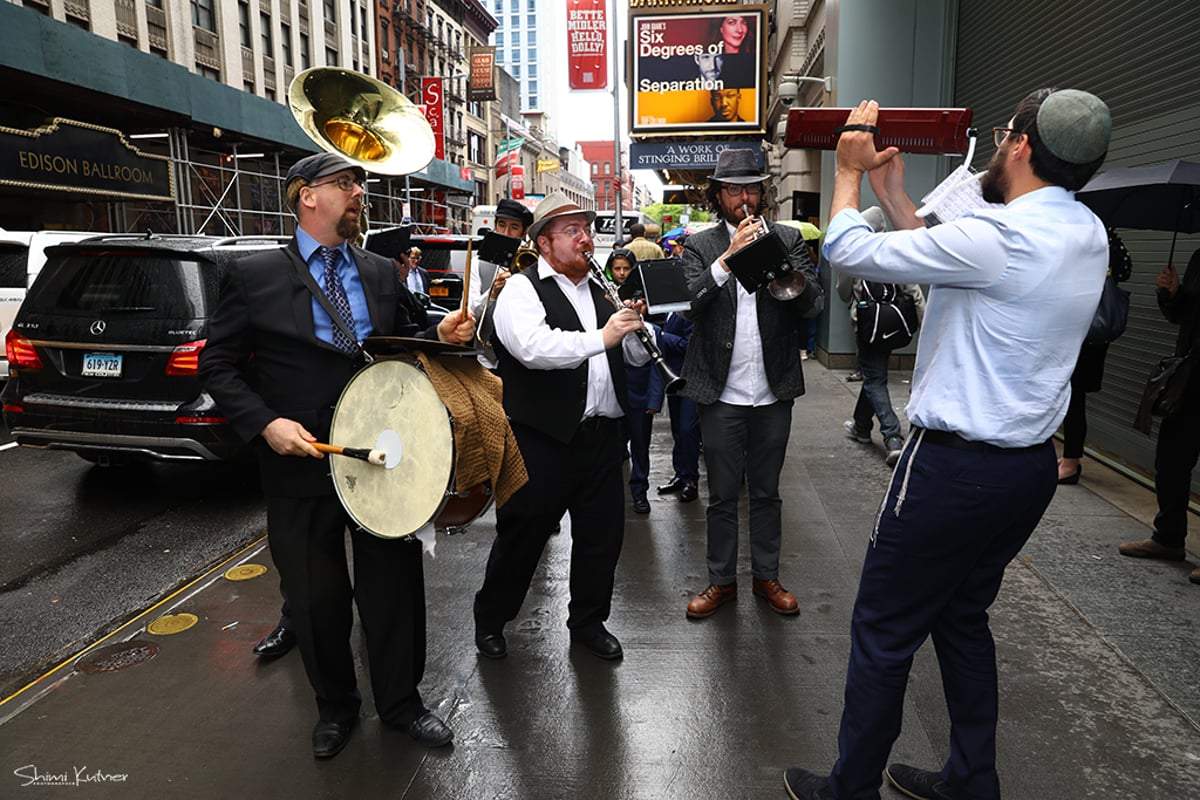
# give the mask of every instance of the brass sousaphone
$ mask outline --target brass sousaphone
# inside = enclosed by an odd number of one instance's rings
[[[341,68],[319,67],[306,70],[295,76],[288,90],[289,106],[300,127],[313,142],[326,151],[340,155],[370,172],[386,175],[404,175],[419,171],[431,162],[435,154],[435,141],[432,128],[417,107],[396,89],[366,75]]]

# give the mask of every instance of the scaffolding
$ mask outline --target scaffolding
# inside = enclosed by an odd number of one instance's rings
[[[295,218],[287,206],[284,182],[287,170],[278,153],[264,154],[236,144],[220,149],[202,148],[189,140],[187,129],[175,128],[169,131],[164,144],[138,144],[148,150],[164,149],[171,160],[175,186],[175,202],[125,200],[108,202],[110,231],[206,234],[221,236],[260,235],[289,235],[294,232]],[[368,225],[373,228],[412,225],[422,234],[469,232],[471,205],[455,199],[462,196],[437,185],[407,176],[370,176],[367,183]]]

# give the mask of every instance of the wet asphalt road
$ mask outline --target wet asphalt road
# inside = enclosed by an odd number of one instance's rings
[[[118,468],[98,468],[67,452],[43,451],[13,446],[6,430],[0,430],[0,615],[0,697],[6,696],[52,665],[194,577],[222,557],[264,534],[265,517],[253,468],[230,464],[139,464]]]

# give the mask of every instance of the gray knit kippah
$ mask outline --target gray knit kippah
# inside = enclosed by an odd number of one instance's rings
[[[1037,113],[1037,129],[1042,142],[1051,153],[1063,161],[1073,164],[1087,164],[1103,156],[1108,150],[1111,132],[1111,115],[1106,104],[1093,94],[1081,90],[1067,89],[1054,92],[1043,101]]]

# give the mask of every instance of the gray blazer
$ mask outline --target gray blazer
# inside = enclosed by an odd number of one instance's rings
[[[736,317],[737,280],[733,276],[722,286],[717,286],[709,267],[729,246],[730,240],[725,223],[720,224],[687,238],[682,263],[692,297],[690,316],[695,324],[685,359],[682,376],[688,381],[683,394],[701,404],[717,402],[724,389],[730,368]],[[789,263],[805,275],[806,287],[801,296],[789,301],[775,300],[765,288],[756,292],[759,330],[762,342],[765,372],[772,392],[781,400],[789,400],[805,393],[799,353],[807,336],[807,319],[818,315],[824,307],[824,298],[814,267],[798,230],[785,226],[772,226],[788,252]]]

